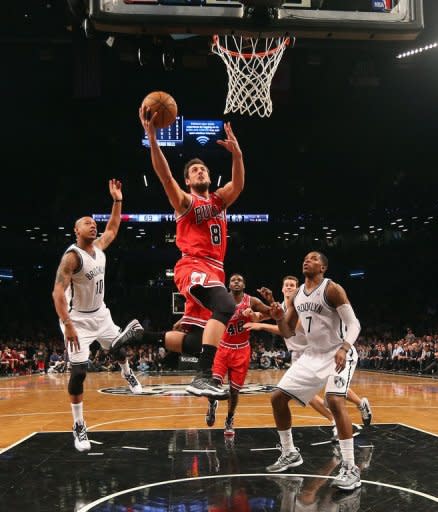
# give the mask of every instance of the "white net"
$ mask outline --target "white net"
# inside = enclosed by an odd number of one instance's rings
[[[219,36],[213,36],[212,52],[221,57],[226,66],[228,75],[228,91],[224,113],[237,112],[252,115],[257,113],[261,117],[269,117],[272,112],[272,103],[270,95],[271,83],[284,52],[290,41],[288,36],[265,38],[256,38],[231,35]]]

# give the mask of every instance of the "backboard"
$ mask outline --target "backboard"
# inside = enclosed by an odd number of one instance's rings
[[[173,34],[196,34],[203,35],[224,34],[234,34],[265,37],[286,34],[291,34],[300,39],[386,40],[404,40],[415,39],[423,27],[423,7],[422,0],[292,0],[285,2],[276,2],[281,6],[266,8],[253,6],[250,0],[240,2],[231,0],[82,0],[85,4],[89,21],[97,31],[109,33],[120,33],[144,35]]]

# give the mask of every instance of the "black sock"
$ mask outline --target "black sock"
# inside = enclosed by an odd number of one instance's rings
[[[199,358],[199,369],[203,377],[211,377],[211,370],[213,363],[214,357],[217,350],[216,346],[208,345],[204,344]]]
[[[229,413],[228,412],[226,421],[228,421],[228,422],[233,419],[234,415],[234,413]]]

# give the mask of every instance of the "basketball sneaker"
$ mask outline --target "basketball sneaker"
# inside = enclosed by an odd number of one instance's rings
[[[286,455],[282,453],[278,459],[275,463],[271,465],[266,467],[266,470],[273,473],[278,472],[282,472],[290,468],[296,467],[302,464],[303,460],[298,448],[297,448]]]
[[[132,339],[136,339],[136,340],[140,339],[144,332],[144,330],[140,323],[135,319],[131,320],[126,326],[112,342],[111,347],[112,351],[119,349],[123,345],[128,342]]]
[[[88,439],[86,427],[86,423],[74,423],[72,431],[73,429],[74,444],[76,449],[80,452],[88,451],[91,449],[91,445]]]
[[[133,394],[142,394],[142,386],[133,372],[130,368],[129,374],[125,374],[122,369],[121,373],[122,377],[126,380],[130,389]]]
[[[210,427],[214,425],[216,416],[216,412],[218,405],[218,401],[216,400],[209,400],[208,403],[208,409],[205,417],[206,425]]]
[[[226,418],[225,422],[224,431],[224,436],[227,437],[234,437],[235,433],[233,425],[234,423],[234,416],[230,417],[232,418]]]
[[[372,413],[370,405],[368,400],[366,397],[362,397],[360,405],[359,404],[358,408],[361,414],[362,419],[364,426],[369,426],[371,423],[372,417]]]
[[[222,388],[221,385],[217,381],[210,377],[197,376],[186,388],[187,392],[196,396],[203,396],[215,399],[216,400],[224,400],[228,399],[229,395],[228,390]]]
[[[344,460],[341,464],[340,470],[338,474],[331,484],[334,487],[344,490],[352,490],[357,488],[361,486],[360,471],[356,465],[347,464]]]

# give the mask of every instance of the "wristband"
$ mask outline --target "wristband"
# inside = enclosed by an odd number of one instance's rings
[[[114,203],[122,202],[122,199],[116,199],[115,198]]]
[[[60,321],[64,324],[63,325],[69,324],[67,323],[71,323],[71,319],[72,318],[68,317],[65,319]]]

